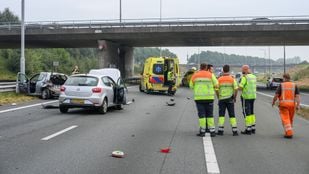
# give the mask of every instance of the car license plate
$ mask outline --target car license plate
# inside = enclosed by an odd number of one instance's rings
[[[71,103],[78,104],[84,104],[84,100],[80,99],[71,99]]]

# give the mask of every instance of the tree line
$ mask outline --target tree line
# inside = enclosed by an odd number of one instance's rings
[[[203,51],[200,53],[191,55],[188,59],[188,64],[193,63],[195,64],[199,62],[206,62],[210,64],[219,65],[227,64],[240,65],[246,64],[251,65],[270,65],[268,64],[277,65],[282,65],[283,63],[283,58],[280,58],[276,60],[264,58],[248,56],[237,55],[233,54],[228,54],[216,52],[208,51]],[[286,59],[286,63],[289,64],[297,64],[301,63],[301,58],[297,56],[295,57]]]

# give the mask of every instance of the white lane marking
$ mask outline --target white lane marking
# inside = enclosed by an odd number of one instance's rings
[[[56,101],[52,101],[40,103],[31,105],[24,106],[20,107],[14,108],[9,109],[0,111],[0,115],[2,113],[10,112],[23,109],[33,107],[42,105],[54,103],[59,101],[57,99]]]
[[[301,93],[299,94],[309,96],[309,94],[307,93]]]
[[[205,137],[203,137],[203,141],[205,156],[206,165],[207,169],[207,173],[210,174],[220,174],[220,172],[214,149],[212,141],[209,133],[206,133]]]
[[[41,140],[46,141],[51,139],[68,131],[78,127],[77,125],[73,125],[73,126],[67,128],[53,134],[41,139]]]
[[[258,94],[262,95],[272,98],[274,97],[271,95],[260,92],[257,92]],[[309,107],[309,105],[304,104],[300,104],[300,106],[305,107]]]

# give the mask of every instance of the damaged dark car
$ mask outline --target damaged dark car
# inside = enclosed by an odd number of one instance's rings
[[[57,97],[59,97],[60,93],[60,86],[64,84],[68,77],[66,74],[59,73],[53,72],[41,72],[37,74],[36,74],[30,78],[27,78],[26,74],[18,73],[17,75],[16,92],[21,93],[25,93],[29,95],[39,96],[39,97],[43,99],[47,99]]]

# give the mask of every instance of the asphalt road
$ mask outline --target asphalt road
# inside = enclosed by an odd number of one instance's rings
[[[125,106],[124,110],[111,110],[105,116],[89,110],[77,109],[71,110],[66,114],[61,114],[58,109],[42,109],[41,105],[8,112],[1,112],[12,107],[0,106],[0,113],[0,174],[83,174],[116,174],[120,173],[145,174],[195,174],[207,173],[207,168],[205,162],[205,152],[202,138],[196,136],[198,125],[194,101],[186,98],[192,95],[190,89],[181,88],[175,96],[176,106],[169,106],[165,103],[171,98],[163,95],[149,95],[138,92],[138,88],[131,88],[129,97],[135,99],[135,103]],[[278,114],[278,110],[271,107],[269,97],[259,95],[256,104],[257,126],[257,134],[250,136],[241,135],[237,137],[231,136],[231,130],[227,120],[225,135],[212,138],[213,145],[221,174],[249,174],[272,173],[289,174],[293,173],[302,174],[309,174],[309,122],[297,117],[295,121],[295,137],[291,140],[282,138],[283,131]],[[123,150],[126,154],[125,158],[120,159],[111,157],[111,152],[115,150]],[[237,116],[239,123],[239,128],[243,129],[243,120],[239,103],[237,103]],[[46,140],[42,139],[67,128],[67,132]],[[171,147],[171,153],[165,154],[159,152],[160,148]],[[216,104],[214,115],[218,115]]]

